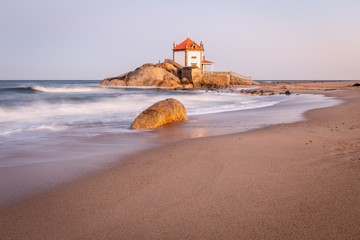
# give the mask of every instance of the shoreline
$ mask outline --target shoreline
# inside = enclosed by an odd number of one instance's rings
[[[306,113],[308,120],[294,123],[276,125],[246,132],[220,136],[182,140],[137,154],[109,170],[104,170],[74,182],[7,207],[0,208],[1,218],[0,225],[4,238],[35,238],[39,239],[54,238],[68,239],[89,238],[136,238],[156,239],[161,238],[194,238],[198,239],[225,238],[229,239],[240,238],[354,238],[360,234],[360,208],[356,203],[360,201],[360,180],[358,174],[360,167],[359,112],[359,89],[355,88],[341,91],[342,87],[336,86],[339,90],[318,90],[300,89],[315,93],[322,92],[333,97],[337,96],[348,101],[333,107],[311,110]]]
[[[296,122],[304,120],[304,112],[310,109],[325,107],[339,104],[340,100],[319,95],[309,94],[294,94],[290,96],[255,96],[254,98],[259,100],[264,99],[265,105],[256,107],[250,106],[250,109],[235,110],[189,116],[189,120],[176,122],[148,131],[138,131],[125,133],[109,132],[92,137],[75,137],[67,138],[59,134],[57,138],[57,144],[49,145],[46,149],[42,150],[43,156],[39,155],[36,149],[41,144],[23,143],[26,147],[17,154],[8,156],[8,161],[1,161],[0,172],[0,206],[18,202],[31,196],[82,178],[89,174],[106,168],[142,151],[186,139],[224,135],[243,132],[276,124]],[[245,94],[231,93],[233,97],[243,98]],[[6,165],[6,163],[13,164],[18,160],[18,165]],[[62,149],[69,149],[66,153],[59,151]],[[80,151],[85,148],[86,153]],[[5,154],[4,159],[6,159],[6,150]]]

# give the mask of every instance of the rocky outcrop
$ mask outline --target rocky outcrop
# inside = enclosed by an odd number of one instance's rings
[[[150,63],[143,65],[135,70],[117,77],[105,78],[99,85],[114,86],[151,86],[155,87],[179,89],[202,88],[204,87],[209,88],[229,88],[241,85],[255,85],[259,83],[248,79],[236,77],[232,72],[227,72],[212,74],[203,74],[202,70],[198,68],[186,67],[181,67],[176,63],[169,60],[163,63],[159,63],[155,65]]]
[[[175,75],[176,71],[167,64],[163,66],[156,66],[152,64],[148,63],[143,65],[135,70],[117,77],[107,78],[102,81],[99,85],[116,86],[150,86],[166,88],[178,88],[183,86],[179,78]]]
[[[131,125],[131,129],[149,129],[158,127],[170,122],[182,120],[187,120],[187,115],[186,110],[183,104],[175,99],[171,98],[156,103],[151,106],[142,112],[134,121]]]
[[[172,64],[171,63],[163,62],[165,63],[160,63],[156,64],[156,67],[158,67],[162,68],[176,76],[178,76],[179,72],[179,69]]]

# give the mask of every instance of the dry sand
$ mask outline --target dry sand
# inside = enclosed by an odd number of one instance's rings
[[[354,82],[318,83],[284,85],[290,91],[323,93],[346,100],[344,104],[329,108],[313,110],[307,113],[308,121],[274,126],[249,132],[224,136],[185,140],[147,151],[127,159],[125,163],[23,201],[0,209],[0,239],[360,239],[360,87],[351,87]]]

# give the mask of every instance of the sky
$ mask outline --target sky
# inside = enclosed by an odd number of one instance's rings
[[[145,63],[156,63],[172,56],[173,42],[179,43],[189,37],[197,43],[204,42],[206,59],[214,61],[216,71],[232,71],[245,75],[250,75],[256,80],[360,80],[360,0],[245,0],[221,1],[205,0],[195,1],[183,0],[179,1],[103,0],[0,0],[0,80],[99,80],[131,71]]]

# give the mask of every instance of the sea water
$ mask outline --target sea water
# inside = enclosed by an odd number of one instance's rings
[[[245,131],[273,124],[299,121],[304,119],[303,113],[308,109],[331,106],[338,103],[337,100],[320,95],[266,95],[262,96],[236,93],[228,90],[212,91],[203,90],[191,91],[178,91],[155,88],[109,87],[99,86],[99,81],[0,81],[0,193],[6,201],[6,194],[13,195],[19,194],[19,186],[26,186],[26,190],[42,185],[44,181],[48,183],[59,182],[68,173],[76,174],[83,169],[92,169],[118,160],[124,156],[177,139],[218,135]],[[185,105],[190,121],[145,131],[131,130],[130,125],[137,115],[156,102],[169,98],[176,98]],[[58,165],[66,161],[67,165]]]
[[[128,132],[131,122],[141,111],[158,101],[172,97],[177,99],[185,105],[189,116],[263,107],[273,105],[281,100],[274,97],[264,97],[216,92],[200,91],[175,91],[152,88],[131,88],[99,87],[99,81],[0,81],[0,136],[17,137],[24,137],[28,136],[35,137],[45,134],[50,131],[64,131],[69,130],[76,131],[81,128],[81,134],[89,135],[107,132]]]
[[[220,113],[258,109],[263,109],[259,113],[264,117],[269,107],[285,102],[300,103],[303,107],[290,108],[283,112],[277,112],[273,117],[269,116],[265,118],[260,116],[249,121],[254,124],[250,128],[254,128],[269,124],[301,120],[301,113],[312,106],[303,102],[317,103],[321,107],[333,104],[326,97],[293,96],[277,95],[273,96],[267,95],[263,96],[234,93],[227,90],[217,91],[178,91],[155,88],[107,87],[99,86],[99,81],[0,81],[0,167],[14,165],[57,160],[67,156],[46,156],[44,160],[42,155],[30,157],[30,152],[25,160],[18,157],[20,152],[30,147],[32,152],[36,152],[39,147],[52,145],[57,146],[76,140],[72,145],[77,144],[82,146],[105,134],[130,136],[140,132],[135,130],[130,130],[131,123],[142,111],[156,102],[169,98],[176,98],[185,105],[190,120],[189,128],[201,125],[198,121],[190,121],[197,119],[201,116],[218,116],[222,119]],[[214,126],[209,125],[208,121],[204,122],[204,127],[210,128],[221,128],[222,124],[227,126],[225,118],[222,123],[216,122]],[[230,126],[235,130],[242,127],[244,121],[236,126]],[[289,113],[294,109],[298,112]],[[222,132],[217,133],[208,135],[218,135]],[[278,121],[273,120],[274,116]],[[84,154],[88,154],[87,149]]]

